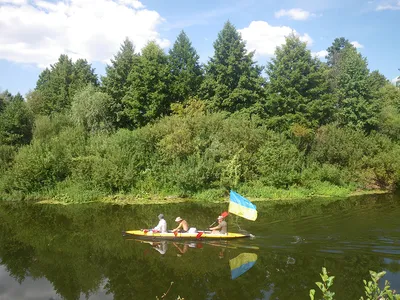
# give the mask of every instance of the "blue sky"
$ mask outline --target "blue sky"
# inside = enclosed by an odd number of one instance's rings
[[[235,0],[193,1],[173,0],[169,1],[153,0],[68,0],[62,1],[30,0],[0,0],[0,90],[8,89],[12,93],[20,92],[24,94],[35,87],[38,76],[43,69],[56,61],[60,54],[66,53],[74,59],[82,57],[91,62],[97,74],[103,75],[105,65],[118,50],[120,44],[127,35],[140,50],[148,40],[156,40],[167,52],[181,30],[185,30],[204,63],[213,55],[213,44],[225,21],[230,20],[242,34],[247,43],[249,49],[256,51],[256,58],[259,64],[265,65],[273,54],[273,49],[282,42],[284,36],[293,30],[307,43],[309,48],[315,55],[324,56],[323,52],[332,42],[334,38],[343,36],[350,40],[368,60],[370,70],[378,70],[391,80],[400,74],[400,69],[398,29],[400,25],[400,0],[348,1],[287,0],[279,1]]]

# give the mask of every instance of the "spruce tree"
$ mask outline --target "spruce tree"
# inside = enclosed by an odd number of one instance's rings
[[[330,47],[328,47],[327,51],[328,53],[326,57],[327,61],[327,65],[331,67],[335,65],[339,58],[341,51],[346,47],[353,47],[349,41],[343,37],[341,37],[335,39]]]
[[[128,120],[124,117],[123,112],[124,108],[122,103],[122,99],[126,94],[129,89],[128,77],[134,64],[138,57],[135,53],[135,49],[133,44],[127,37],[121,46],[119,51],[111,61],[111,64],[106,66],[106,76],[102,77],[102,84],[103,90],[113,98],[114,101],[115,127],[129,127]]]
[[[181,102],[198,93],[198,90],[202,80],[202,70],[199,61],[199,57],[196,51],[193,47],[188,37],[184,31],[181,31],[176,40],[172,48],[169,52],[169,58],[168,56],[171,72],[171,90],[174,103],[175,102]]]
[[[329,122],[332,112],[333,100],[331,96],[327,95],[328,89],[328,85],[326,81],[326,68],[317,58],[313,58],[305,43],[301,41],[296,35],[292,34],[286,37],[285,44],[276,48],[275,56],[268,65],[266,71],[269,77],[269,83],[268,87],[269,95],[267,103],[267,114],[271,117],[270,124],[284,130],[294,123],[299,123],[308,126],[317,126]]]
[[[135,128],[142,126],[170,112],[171,97],[170,90],[170,71],[167,56],[161,48],[153,41],[147,44],[142,50],[142,54],[134,65],[128,77],[129,90],[122,100],[124,107],[124,113],[129,119],[131,126]]]
[[[245,43],[240,34],[232,24],[228,20],[225,24],[217,39],[214,43],[215,52],[206,67],[206,73],[204,81],[201,87],[200,96],[207,101],[208,107],[213,111],[218,111],[222,110],[230,112],[233,112],[249,108],[262,101],[265,81],[261,76],[262,68],[254,64],[253,57],[254,53],[247,53]]]
[[[75,93],[89,84],[98,85],[97,77],[90,65],[84,60],[79,59],[75,64],[72,61],[67,55],[61,55],[56,63],[50,66],[50,69],[46,68],[39,76],[36,86],[35,91],[38,96],[36,107],[41,108],[37,113],[48,115],[55,112],[61,112],[70,107],[72,99]]]
[[[336,110],[336,120],[342,125],[366,130],[368,132],[376,128],[378,122],[377,117],[380,111],[380,107],[378,99],[373,98],[374,94],[372,89],[371,80],[366,58],[363,57],[354,46],[348,46],[343,49],[337,62],[331,71],[331,79],[335,88],[334,91],[337,97]]]

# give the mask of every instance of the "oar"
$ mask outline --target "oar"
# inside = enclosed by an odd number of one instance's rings
[[[222,213],[221,212],[221,216],[224,218],[226,218],[229,214],[229,212],[225,211]],[[208,226],[211,227],[218,221],[214,221],[211,225]]]

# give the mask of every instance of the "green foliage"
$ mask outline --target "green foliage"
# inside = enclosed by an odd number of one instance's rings
[[[13,145],[17,146],[29,143],[32,137],[33,118],[32,114],[28,108],[22,97],[18,93],[18,95],[7,101],[3,110],[0,114],[0,144],[9,145]]]
[[[265,80],[261,76],[262,68],[256,65],[253,59],[253,53],[247,53],[244,42],[240,34],[230,22],[226,22],[223,28],[214,44],[215,53],[207,65],[205,78],[200,90],[200,94],[202,99],[206,100],[209,107],[212,111],[227,111],[232,113],[244,109],[252,109],[257,111],[257,104],[260,105],[263,99]]]
[[[172,48],[169,52],[168,58],[171,72],[172,80],[171,86],[173,101],[176,102],[182,102],[187,99],[196,95],[202,80],[202,70],[199,61],[199,57],[196,51],[193,47],[188,37],[184,31],[181,31],[176,40]]]
[[[400,299],[400,295],[396,294],[395,291],[390,289],[390,284],[386,279],[384,287],[381,291],[378,282],[387,272],[383,271],[378,273],[370,270],[371,281],[363,280],[366,298],[361,296],[360,300],[393,300]],[[336,276],[328,276],[328,272],[327,272],[325,267],[323,267],[321,276],[323,282],[316,282],[316,284],[322,293],[322,300],[333,300],[335,293],[330,291],[329,289],[333,284],[333,280]],[[309,292],[310,298],[311,300],[315,300],[315,290],[311,289]]]
[[[341,38],[335,38],[331,46],[326,49],[328,53],[326,57],[327,61],[327,65],[331,67],[336,65],[340,57],[341,53],[343,49],[349,47],[353,47],[351,43],[346,39],[343,37],[339,37]]]
[[[379,102],[373,98],[373,92],[368,68],[366,59],[353,47],[345,47],[341,52],[339,59],[331,71],[332,80],[337,98],[335,118],[341,126],[347,126],[362,129],[369,132],[377,127],[377,119],[380,109]]]
[[[333,99],[328,93],[328,87],[325,74],[326,70],[324,66],[317,58],[313,58],[310,51],[306,47],[306,43],[300,41],[299,37],[292,34],[286,38],[286,42],[281,46],[277,47],[274,58],[268,64],[266,71],[269,77],[269,81],[268,90],[270,94],[267,103],[266,109],[267,113],[271,118],[267,123],[270,127],[282,130],[286,130],[295,123],[303,124],[309,126],[315,127],[330,121],[332,113]]]
[[[39,140],[45,142],[49,142],[52,138],[56,136],[62,131],[72,126],[72,122],[68,116],[64,114],[55,113],[50,116],[36,116],[33,131],[33,140]]]
[[[153,41],[148,43],[140,55],[136,54],[132,42],[126,39],[106,70],[100,91],[94,70],[86,60],[79,59],[74,63],[65,55],[61,55],[58,61],[40,74],[35,90],[28,93],[26,104],[20,94],[13,96],[7,91],[0,93],[0,155],[2,187],[10,193],[58,195],[67,201],[82,201],[79,197],[68,198],[67,194],[76,192],[80,188],[88,190],[88,198],[96,190],[102,195],[122,193],[138,195],[153,194],[199,195],[201,199],[231,188],[255,190],[255,194],[286,198],[319,195],[345,195],[357,189],[395,189],[400,186],[399,144],[400,130],[400,90],[388,83],[385,77],[377,71],[369,72],[366,59],[344,38],[337,38],[328,49],[327,65],[313,58],[305,43],[293,34],[287,37],[285,43],[276,49],[275,56],[267,67],[268,83],[261,75],[263,68],[254,63],[254,53],[248,53],[241,35],[231,23],[227,21],[214,44],[214,54],[203,70],[199,63],[199,57],[186,34],[181,32],[168,55]],[[120,128],[133,130],[114,130]]]
[[[90,84],[97,86],[98,82],[97,75],[94,74],[94,68],[93,70],[86,60],[78,59],[74,64],[72,61],[67,55],[61,55],[57,63],[51,65],[50,69],[46,68],[39,76],[35,90],[35,94],[31,95],[31,105],[34,109],[35,114],[41,114],[48,115],[57,112],[62,112],[70,107],[72,99],[76,92]]]
[[[73,158],[77,156],[83,150],[84,142],[83,135],[81,131],[74,128],[66,128],[56,136],[47,141],[35,140],[32,144],[22,147],[14,159],[13,167],[9,169],[5,175],[5,186],[6,192],[16,191],[20,191],[26,194],[42,190],[42,189],[51,188],[58,182],[65,180],[69,174]]]
[[[276,134],[272,134],[268,139],[266,139],[258,151],[258,158],[256,165],[257,170],[260,175],[260,180],[266,185],[281,188],[286,188],[299,182],[301,169],[304,162],[304,159],[302,153],[300,153],[295,145],[285,138]]]
[[[323,267],[322,270],[322,274],[320,274],[322,281],[323,282],[316,282],[316,284],[321,291],[323,295],[323,300],[333,300],[334,298],[335,293],[329,290],[329,288],[333,285],[333,281],[335,277],[336,276],[329,276],[325,267]],[[310,296],[311,300],[314,300],[315,290],[311,289],[310,292]]]
[[[129,119],[134,128],[141,127],[158,118],[169,114],[171,101],[170,86],[170,68],[168,62],[167,57],[161,48],[154,42],[149,42],[142,50],[142,54],[132,69],[129,75],[128,80],[130,87],[122,101],[125,106],[124,113]]]
[[[387,273],[384,271],[377,273],[373,271],[370,271],[370,273],[372,281],[369,281],[363,280],[365,287],[366,300],[373,300],[388,299],[392,300],[396,299],[400,299],[400,295],[395,295],[395,291],[391,290],[390,291],[390,286],[389,282],[385,279],[385,285],[383,290],[379,289],[378,281]],[[361,297],[360,300],[364,300],[364,297]]]
[[[101,92],[93,86],[90,85],[75,95],[72,102],[71,111],[71,117],[76,126],[82,126],[85,130],[85,131],[93,133],[101,131],[111,131],[113,128],[113,121],[115,120],[113,107],[114,103],[112,98],[107,93]]]
[[[378,96],[382,104],[382,109],[379,115],[379,131],[387,135],[393,139],[399,141],[400,137],[400,89],[397,88],[389,84],[388,84],[379,90]]]
[[[114,112],[116,117],[114,126],[119,127],[129,127],[128,119],[123,114],[124,107],[122,101],[123,98],[129,90],[130,84],[128,77],[134,65],[137,61],[138,56],[135,52],[134,46],[130,40],[126,38],[121,46],[119,51],[111,61],[111,64],[106,66],[106,76],[102,77],[102,87],[106,93],[110,95],[114,101]]]

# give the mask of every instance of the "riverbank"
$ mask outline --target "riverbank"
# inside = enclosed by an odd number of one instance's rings
[[[85,199],[81,197],[76,198],[77,195],[57,195],[50,197],[47,195],[29,195],[21,198],[22,195],[18,195],[18,199],[13,199],[9,196],[0,198],[8,200],[20,200],[36,202],[38,204],[60,204],[62,205],[77,204],[98,203],[124,205],[130,205],[137,204],[137,205],[152,204],[197,203],[216,204],[229,202],[228,191],[216,190],[208,190],[190,197],[182,197],[175,195],[157,194],[144,194],[140,195],[126,194],[119,194],[107,196],[91,197]],[[258,189],[252,190],[238,190],[247,198],[252,202],[287,201],[293,201],[309,199],[319,199],[324,198],[331,199],[344,198],[356,196],[393,193],[393,191],[381,189],[367,190],[355,190],[351,191],[340,188],[335,192],[316,193],[311,190],[297,188],[293,188],[286,190],[266,187],[262,190]]]

